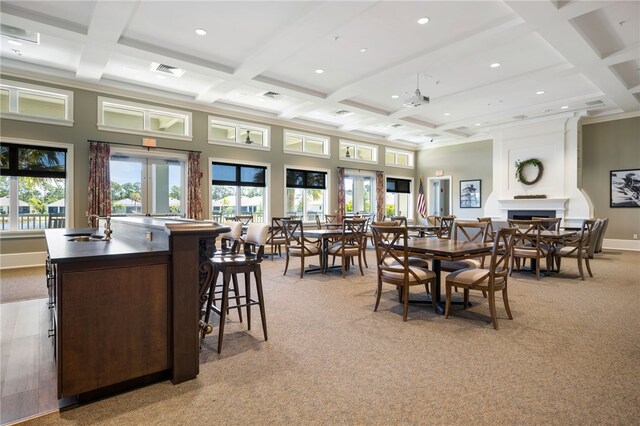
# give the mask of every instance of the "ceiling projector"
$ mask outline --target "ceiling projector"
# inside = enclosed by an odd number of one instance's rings
[[[409,98],[406,99],[403,104],[404,107],[416,107],[430,103],[429,102],[429,97],[425,96],[422,95],[419,89],[416,89],[413,96]]]

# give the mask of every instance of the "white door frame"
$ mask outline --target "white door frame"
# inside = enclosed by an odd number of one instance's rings
[[[452,183],[452,178],[449,174],[449,176],[427,177],[427,214],[429,215],[431,210],[430,209],[432,203],[434,194],[432,193],[433,181],[440,181],[449,180],[449,215],[453,214],[452,186],[451,181]]]

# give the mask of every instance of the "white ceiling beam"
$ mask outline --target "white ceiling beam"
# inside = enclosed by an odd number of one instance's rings
[[[603,58],[602,63],[608,66],[614,65],[625,62],[639,59],[640,55],[640,43],[635,43],[622,49],[612,53]]]
[[[367,117],[365,118],[358,119],[344,124],[339,127],[339,130],[346,131],[352,131],[358,129],[375,122],[379,119],[375,117]]]
[[[563,2],[562,6],[557,9],[560,16],[564,19],[569,20],[602,8],[612,4],[611,0],[605,1],[594,1],[575,1]]]

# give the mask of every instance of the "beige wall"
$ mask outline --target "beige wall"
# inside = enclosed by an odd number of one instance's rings
[[[445,176],[451,176],[452,194],[452,212],[456,217],[464,219],[474,219],[483,216],[484,205],[493,188],[492,171],[492,141],[488,140],[475,143],[464,144],[423,150],[418,153],[417,160],[418,168],[416,182],[422,174],[426,192],[427,178],[436,176],[436,171],[443,171]],[[459,200],[460,180],[472,180],[481,179],[481,208],[474,209],[468,208],[461,209]]]
[[[338,156],[339,137],[331,135],[331,159],[285,154],[283,152],[283,126],[271,125],[271,150],[267,151],[212,145],[207,142],[207,123],[209,115],[225,116],[206,112],[168,106],[173,108],[191,111],[193,115],[193,141],[182,141],[155,137],[159,147],[184,149],[201,151],[202,167],[204,174],[202,185],[203,208],[206,214],[210,210],[208,176],[208,158],[226,159],[236,163],[247,161],[271,164],[271,178],[269,183],[271,216],[284,215],[284,166],[312,167],[330,170],[330,182],[329,209],[336,210],[335,201],[337,197],[337,167],[342,166],[347,168],[381,170],[390,175],[411,178],[414,174],[413,170],[384,166],[384,149],[379,148],[379,165],[339,161]],[[70,143],[74,145],[74,222],[71,226],[83,226],[86,222],[88,168],[88,140],[96,140],[141,145],[143,136],[97,130],[97,99],[99,95],[154,105],[167,106],[155,102],[71,88],[47,83],[43,85],[74,91],[74,127],[59,126],[4,119],[0,120],[0,130],[3,137]],[[46,251],[42,237],[23,239],[0,238],[0,250],[1,254]],[[13,80],[39,84],[39,82],[10,77]],[[240,121],[261,123],[260,119],[252,120],[242,117]],[[321,131],[306,129],[308,133],[323,134]],[[347,138],[358,141],[362,139],[354,135]],[[300,129],[300,125],[291,127]]]
[[[583,166],[582,181],[583,189],[590,198],[593,204],[595,217],[609,217],[610,219],[606,234],[606,239],[622,239],[631,240],[633,234],[640,234],[640,208],[610,208],[610,170],[640,169],[640,117],[626,119],[585,125],[582,128],[582,138]]]

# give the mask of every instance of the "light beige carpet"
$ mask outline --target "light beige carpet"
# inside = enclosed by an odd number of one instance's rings
[[[280,424],[544,424],[573,425],[596,424],[637,425],[640,411],[640,253],[612,251],[601,253],[591,264],[596,278],[578,279],[575,260],[563,260],[563,273],[536,281],[532,274],[516,274],[508,281],[513,321],[507,319],[500,299],[498,305],[500,331],[494,330],[489,322],[487,301],[479,295],[472,296],[473,307],[464,313],[458,305],[449,319],[435,314],[430,306],[410,306],[409,322],[403,322],[395,290],[386,286],[379,311],[372,312],[376,276],[371,266],[364,276],[311,275],[298,279],[299,259],[293,259],[288,276],[282,277],[284,260],[264,261],[263,270],[267,302],[268,342],[263,341],[257,310],[249,333],[233,311],[228,322],[221,355],[215,354],[217,326],[203,345],[199,378],[176,386],[164,382],[29,422],[33,424]],[[373,266],[373,250],[369,250],[369,265]]]
[[[0,269],[0,303],[6,303],[47,297],[46,279],[44,266],[39,267],[35,267],[12,269]]]

